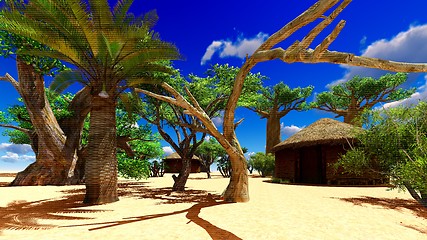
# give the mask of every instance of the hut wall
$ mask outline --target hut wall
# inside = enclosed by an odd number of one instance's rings
[[[328,182],[333,181],[337,178],[341,177],[342,176],[341,171],[335,171],[334,167],[332,165],[337,162],[340,157],[340,155],[346,153],[345,146],[340,144],[341,145],[326,145],[322,146],[322,148],[324,155],[324,159],[326,166],[326,178]]]
[[[165,167],[165,173],[179,173],[182,167],[182,160],[180,159],[164,159]],[[191,163],[191,173],[198,173],[200,172],[201,164],[198,160],[192,160]]]
[[[283,149],[285,150],[280,150],[275,153],[275,176],[276,178],[287,179],[291,181],[291,182],[295,182],[296,164],[297,160],[299,157],[299,152],[295,150],[291,149]]]

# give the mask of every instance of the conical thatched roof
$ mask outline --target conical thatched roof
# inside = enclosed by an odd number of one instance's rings
[[[362,130],[361,128],[355,127],[352,125],[328,118],[324,118],[317,121],[290,137],[286,140],[276,145],[273,149],[274,152],[287,148],[298,148],[307,146],[311,146],[321,144],[332,144],[330,145],[345,143],[354,139],[357,132]]]
[[[181,158],[178,153],[175,152],[171,154],[164,158],[165,159],[181,159]],[[192,160],[200,160],[200,158],[195,155],[194,154]]]

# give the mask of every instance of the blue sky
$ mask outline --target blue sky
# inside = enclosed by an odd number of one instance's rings
[[[159,21],[155,28],[163,40],[173,42],[179,49],[186,60],[174,62],[175,67],[181,70],[183,75],[194,74],[202,76],[212,64],[220,63],[240,67],[246,54],[251,54],[265,39],[301,13],[316,1],[285,0],[277,1],[268,0],[260,1],[226,1],[220,0],[209,2],[201,1],[145,0],[135,2],[130,11],[136,14],[156,9],[159,16]],[[351,3],[336,20],[347,20],[345,28],[329,49],[399,61],[418,62],[427,62],[427,13],[427,2],[420,0],[407,1],[391,0],[379,0],[375,1],[359,0]],[[259,72],[271,78],[264,83],[272,86],[281,80],[292,87],[313,85],[316,93],[328,90],[327,85],[344,81],[355,75],[378,77],[385,73],[381,71],[328,64],[305,64],[299,63],[289,64],[278,61],[259,63],[251,72]],[[265,129],[266,121],[261,119],[254,113],[244,109],[238,109],[235,119],[246,118],[236,131],[241,144],[252,152],[265,151]],[[15,170],[22,170],[34,160],[34,155],[28,146],[9,145],[7,137],[0,136],[0,171]],[[334,115],[315,110],[305,112],[291,112],[282,119],[282,138],[284,139],[304,127],[323,117],[332,117]],[[406,85],[416,87],[418,91],[404,103],[424,99],[427,94],[426,74],[411,74]],[[0,80],[0,110],[4,110],[8,105],[16,104],[17,93],[9,83]],[[0,59],[0,77],[8,73],[17,79],[15,63],[12,59]],[[312,24],[300,30],[292,37],[279,46],[285,47],[296,40],[301,40],[314,25]],[[332,30],[330,26],[313,44],[312,49]],[[166,142],[161,142],[167,151],[170,147]],[[309,100],[310,102],[315,98],[315,93]],[[398,105],[394,103],[389,106]]]

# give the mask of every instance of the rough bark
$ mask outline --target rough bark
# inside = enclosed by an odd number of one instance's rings
[[[37,138],[36,142],[33,147],[36,149],[36,162],[28,166],[25,170],[18,173],[11,185],[17,186],[30,185],[62,185],[70,183],[70,178],[68,174],[72,165],[72,159],[67,159],[63,153],[65,142],[65,136],[54,116],[46,97],[43,76],[35,72],[32,66],[25,63],[18,58],[17,62],[17,66],[19,77],[19,81],[14,84],[23,99],[24,103],[26,107],[34,127],[34,131],[31,136]]]
[[[191,157],[193,156],[187,157],[189,156],[182,158],[182,167],[179,173],[178,177],[174,178],[174,184],[172,190],[175,191],[183,191],[185,190],[185,186],[189,176],[191,169]]]
[[[86,88],[77,93],[70,105],[70,109],[75,115],[58,123],[51,109],[46,97],[43,76],[35,72],[31,65],[28,65],[18,59],[17,64],[19,78],[19,82],[14,79],[8,74],[0,79],[8,81],[13,85],[23,99],[27,110],[29,113],[34,129],[32,131],[14,126],[1,125],[4,127],[12,128],[26,133],[30,139],[32,148],[36,156],[36,161],[28,166],[25,170],[18,173],[12,184],[13,186],[34,185],[61,185],[82,183],[83,179],[83,171],[74,166],[82,166],[76,161],[85,161],[77,158],[77,150],[79,146],[83,124],[85,118],[89,110],[90,96]]]
[[[93,204],[103,204],[118,201],[117,186],[117,174],[118,176],[116,153],[116,116],[115,111],[116,107],[116,103],[115,99],[111,97],[105,98],[98,96],[93,96],[92,101],[92,108],[90,114],[90,119],[89,136],[87,150],[87,156],[85,164],[85,179],[86,191],[84,203]]]
[[[267,119],[266,134],[266,154],[268,153],[272,153],[272,151],[273,147],[281,142],[280,122],[280,117],[276,115],[272,114],[270,115],[269,115]]]
[[[427,193],[422,193],[418,194],[418,192],[408,183],[406,183],[404,184],[406,188],[410,194],[418,203],[427,208]]]
[[[230,155],[230,161],[235,164],[232,166],[232,170],[231,174],[230,181],[223,195],[224,200],[228,202],[245,202],[249,201],[248,175],[247,172],[247,163],[243,153],[239,155]]]

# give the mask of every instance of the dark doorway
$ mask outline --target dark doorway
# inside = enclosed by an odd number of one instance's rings
[[[322,161],[321,146],[314,146],[310,147],[301,148],[300,153],[299,165],[300,175],[300,182],[303,183],[322,184]]]

